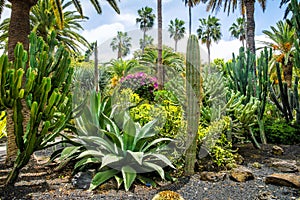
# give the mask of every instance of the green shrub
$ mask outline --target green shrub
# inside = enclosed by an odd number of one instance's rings
[[[199,126],[198,135],[198,143],[199,147],[198,149],[202,148],[206,149],[211,157],[213,162],[220,168],[224,168],[228,165],[236,164],[235,163],[234,157],[235,158],[234,152],[232,149],[232,144],[227,138],[227,132],[230,131],[230,127],[231,119],[228,117],[223,117],[221,120],[213,122],[207,127],[206,128]]]

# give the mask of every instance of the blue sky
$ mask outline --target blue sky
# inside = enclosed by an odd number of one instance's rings
[[[121,0],[118,4],[120,8],[121,14],[119,15],[115,13],[105,0],[99,0],[103,10],[102,15],[98,15],[89,0],[82,0],[83,13],[90,18],[82,24],[85,30],[80,33],[89,40],[87,41],[93,42],[97,40],[99,45],[109,40],[117,34],[117,31],[124,31],[138,33],[138,26],[136,23],[136,18],[138,17],[137,10],[146,6],[154,8],[154,12],[156,15],[156,0]],[[230,59],[233,52],[238,52],[238,49],[241,44],[239,41],[231,37],[228,30],[237,17],[240,17],[240,13],[238,9],[234,13],[230,13],[229,16],[221,10],[217,13],[206,12],[206,6],[202,3],[192,9],[192,32],[196,34],[196,30],[199,25],[199,18],[205,18],[209,15],[214,15],[220,19],[222,33],[223,35],[222,40],[217,43],[212,45],[212,58],[222,57],[220,58]],[[256,31],[256,40],[266,40],[262,33],[262,30],[268,29],[276,24],[276,22],[283,18],[284,9],[279,9],[280,0],[268,0],[267,3],[266,10],[263,14],[261,7],[256,3],[255,11]],[[171,19],[179,18],[186,22],[186,31],[188,28],[188,9],[184,4],[182,0],[163,0],[163,28],[166,30]],[[0,19],[4,19],[10,15],[6,10]],[[139,40],[141,36],[137,33],[135,38],[133,35],[133,40]],[[169,39],[165,37],[165,42]],[[179,42],[179,45],[185,46],[184,45]],[[202,46],[204,50],[206,50],[205,46]],[[155,22],[155,27],[158,25]],[[167,44],[171,46],[174,44]]]
[[[99,45],[100,44],[110,39],[117,34],[117,30],[130,32],[138,29],[138,26],[135,21],[138,16],[137,11],[139,9],[146,6],[153,8],[156,15],[156,0],[122,0],[118,4],[121,11],[120,15],[115,14],[105,1],[101,0],[103,11],[102,15],[97,15],[91,4],[87,0],[83,5],[85,14],[89,17],[88,21],[84,23],[85,30],[82,34],[89,40],[97,40]],[[206,12],[206,6],[202,3],[192,9],[192,32],[196,34],[196,30],[199,25],[199,18],[205,18],[209,15],[214,15],[220,19],[222,33],[223,35],[222,40],[212,46],[212,58],[222,57],[220,58],[230,59],[233,51],[237,53],[241,43],[237,40],[231,37],[228,29],[237,18],[240,17],[240,12],[238,8],[234,13],[230,13],[229,16],[221,10],[217,13]],[[280,0],[268,0],[265,12],[262,11],[262,9],[258,3],[256,3],[255,11],[256,31],[256,40],[260,41],[265,40],[262,31],[276,25],[276,22],[284,18],[283,17],[285,7],[281,9],[279,8]],[[186,23],[186,29],[188,29],[188,9],[181,0],[163,0],[163,28],[167,30],[170,20],[177,18],[184,20]],[[205,45],[201,47],[206,51]],[[157,27],[157,23],[153,26]]]

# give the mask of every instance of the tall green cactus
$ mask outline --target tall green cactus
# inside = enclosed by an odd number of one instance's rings
[[[196,138],[198,129],[200,114],[200,89],[201,91],[200,82],[200,50],[198,40],[195,35],[190,35],[187,46],[186,59],[186,85],[187,105],[186,112],[187,124],[187,128],[186,141],[187,149],[185,155],[185,174],[190,175],[194,173],[194,170],[196,158]]]
[[[299,96],[298,87],[299,77],[296,76],[293,88],[289,88],[287,87],[287,83],[283,82],[282,78],[281,77],[281,72],[279,64],[277,62],[276,66],[276,70],[278,79],[278,86],[274,85],[270,85],[269,87],[270,91],[271,99],[275,104],[284,117],[287,122],[290,122],[295,118],[295,123],[299,125],[300,125],[300,111],[299,106],[300,108]],[[293,114],[295,110],[295,117]]]
[[[244,48],[240,48],[239,57],[236,59],[233,54],[233,60],[231,63],[227,63],[227,71],[231,80],[229,87],[235,91],[241,92],[246,98],[243,103],[246,104],[250,101],[251,97],[256,97],[260,102],[257,108],[257,120],[260,130],[260,137],[263,144],[267,144],[264,128],[263,116],[264,114],[268,91],[269,80],[268,69],[268,65],[272,52],[269,53],[266,47],[261,53],[260,57],[256,60],[256,56],[249,51],[245,54]],[[254,140],[256,148],[258,143]],[[256,72],[254,72],[254,66],[256,66]]]
[[[32,154],[36,151],[47,147],[47,143],[54,140],[64,127],[71,116],[72,106],[72,98],[69,89],[73,72],[73,68],[69,67],[70,63],[69,53],[58,42],[55,38],[54,31],[48,39],[47,43],[33,33],[29,36],[30,42],[29,56],[21,44],[17,44],[15,50],[15,62],[9,63],[6,55],[2,55],[0,59],[0,75],[1,79],[0,92],[0,106],[13,111],[13,116],[12,116],[17,147],[19,152],[14,163],[13,168],[8,177],[6,184],[9,185],[14,184],[20,171],[28,162]],[[30,111],[29,116],[25,116],[23,112],[24,108]],[[28,123],[23,123],[26,117],[29,117]]]

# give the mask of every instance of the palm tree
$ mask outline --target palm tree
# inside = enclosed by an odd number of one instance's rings
[[[30,33],[30,17],[29,13],[31,8],[38,3],[38,0],[9,0],[11,4],[11,14],[9,26],[8,37],[8,57],[10,61],[14,60],[14,49],[17,43],[19,42],[23,44],[25,50],[29,50],[29,41],[28,36]],[[15,142],[14,131],[14,124],[12,119],[12,115],[14,111],[12,109],[6,108],[7,114],[7,153],[6,162],[9,166],[13,163],[15,158],[17,154],[17,147]],[[57,1],[51,0],[56,18],[59,25],[63,24],[63,19],[61,10],[61,1]],[[29,119],[24,116],[30,116],[30,111],[26,105],[26,102],[22,102],[22,110],[23,120],[22,127],[24,130]],[[80,4],[80,0],[72,0],[71,2],[74,4],[78,12],[83,16],[82,9]],[[91,0],[91,2],[99,14],[102,12],[100,5],[98,0]],[[117,5],[115,0],[106,0],[118,14],[120,12]],[[2,14],[4,3],[5,5],[6,0],[0,0],[0,14]]]
[[[149,7],[146,6],[138,10],[138,12],[139,18],[136,18],[136,24],[137,22],[140,26],[140,28],[143,32],[143,40],[145,44],[145,42],[146,32],[152,28],[154,24],[155,14],[151,13],[153,12],[153,9]],[[145,45],[143,45],[142,52],[144,51]]]
[[[162,64],[162,0],[157,0],[157,6],[158,24],[158,47],[157,45],[158,53],[157,71],[158,83],[158,89],[162,89],[164,86],[164,70]]]
[[[174,51],[169,47],[164,46],[162,52],[162,65],[165,66],[170,67],[174,69],[179,72],[185,71],[184,70],[184,57],[180,54],[176,52],[172,52]],[[154,46],[150,46],[146,48],[145,47],[145,51],[140,60],[140,64],[144,65],[156,71],[156,67],[158,62],[158,52],[156,47]]]
[[[233,23],[231,27],[230,26],[229,30],[232,36],[236,38],[237,39],[238,39],[242,42],[242,46],[245,47],[245,44],[244,43],[246,38],[245,29],[245,19],[241,17],[240,17],[236,19],[236,23]]]
[[[294,27],[290,26],[287,22],[280,21],[276,23],[276,27],[271,26],[271,31],[267,30],[264,30],[263,33],[269,37],[272,41],[273,42],[264,42],[267,46],[274,49],[274,53],[278,53],[273,55],[272,64],[271,66],[274,66],[275,62],[281,63],[281,64],[283,71],[284,79],[288,86],[290,87],[292,83],[293,68],[294,52],[294,44],[296,39],[295,37],[296,31]]]
[[[245,12],[246,14],[246,43],[247,48],[253,53],[255,53],[255,22],[254,18],[255,4],[256,0],[209,0],[207,1],[208,3],[207,10],[216,11],[217,11],[221,8],[223,3],[224,3],[224,11],[228,10],[228,16],[231,10],[233,13],[239,4],[242,14]],[[257,0],[257,1],[260,5],[262,8],[264,12],[266,8],[266,4],[267,0]]]
[[[128,36],[127,32],[123,32],[119,31],[117,32],[117,36],[113,38],[111,43],[110,46],[111,46],[113,51],[117,50],[118,53],[117,56],[118,59],[123,57],[129,54],[130,53],[131,41],[131,37]]]
[[[146,35],[145,40],[145,42],[141,37],[140,41],[139,39],[140,49],[142,49],[144,45],[145,47],[145,48],[150,45],[153,45],[154,38],[152,36],[148,35]]]
[[[175,53],[177,50],[177,42],[184,37],[185,32],[185,28],[184,26],[185,22],[182,20],[180,20],[176,18],[174,21],[172,19],[170,22],[168,31],[170,32],[170,38],[173,38],[175,42]]]
[[[58,27],[55,19],[54,12],[53,8],[49,0],[42,1],[38,1],[37,5],[33,6],[31,10],[30,17],[30,29],[34,32],[39,36],[43,37],[45,41],[54,29],[57,34],[57,39],[65,45],[69,52],[79,54],[81,50],[80,44],[81,45],[87,48],[91,48],[89,44],[84,37],[77,32],[84,29],[83,28],[80,23],[84,21],[82,20],[88,18],[78,15],[76,11],[70,11],[70,6],[71,6],[70,2],[65,3],[64,0],[61,1],[62,5],[63,23],[63,27],[61,28]],[[0,43],[6,40],[8,36],[8,30],[10,22],[10,18],[4,20],[0,26],[0,30],[4,31],[0,38]]]
[[[198,38],[201,39],[202,44],[206,44],[206,45],[208,52],[208,61],[210,66],[210,48],[212,44],[212,42],[218,42],[221,38],[222,34],[221,33],[221,25],[218,18],[209,15],[207,19],[203,18],[199,19],[200,23],[199,27],[197,30]]]
[[[188,6],[189,10],[189,35],[191,35],[192,18],[191,10],[192,8],[193,7],[197,5],[201,2],[205,2],[204,3],[208,0],[183,0],[185,4],[185,6]]]

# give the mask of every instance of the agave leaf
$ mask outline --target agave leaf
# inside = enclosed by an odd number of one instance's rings
[[[120,177],[115,175],[114,177],[117,182],[117,184],[118,190],[123,182],[123,178]]]
[[[137,127],[137,131],[136,136],[134,139],[134,142],[133,143],[135,147],[137,143],[142,139],[152,137],[155,135],[155,131],[153,129],[154,124],[158,121],[157,120],[153,120],[149,122],[139,129]],[[140,128],[140,125],[139,126]]]
[[[91,182],[89,190],[93,190],[103,183],[111,178],[116,175],[119,171],[114,169],[109,169],[111,170],[108,170],[96,173]]]
[[[145,154],[144,158],[146,161],[147,157],[153,157],[151,158],[155,157],[166,164],[167,165],[175,169],[175,168],[171,162],[165,155],[156,153],[149,153]]]
[[[134,120],[130,119],[125,123],[123,137],[124,145],[124,149],[127,150],[134,150],[135,148],[134,139],[135,141],[136,133],[136,124],[132,121]]]
[[[61,155],[60,160],[63,160],[69,157],[70,157],[76,153],[78,153],[78,150],[82,147],[80,146],[70,146],[72,147],[67,147],[62,151]]]
[[[99,163],[102,161],[98,158],[93,157],[91,158],[86,158],[88,157],[84,158],[79,161],[75,164],[74,169],[75,170],[80,167],[90,163]]]
[[[100,168],[100,169],[103,168],[103,167],[113,163],[119,162],[124,159],[124,157],[113,154],[109,154],[105,155],[102,159],[102,164]]]
[[[134,181],[136,177],[136,171],[132,168],[129,166],[123,166],[121,170],[124,181],[124,186],[126,191],[128,191]]]
[[[120,132],[118,127],[117,124],[108,117],[102,113],[101,116],[103,119],[105,127],[109,132],[112,132],[119,136],[120,136]]]
[[[88,137],[86,136],[82,136],[79,138],[85,141],[87,141],[94,144],[96,148],[96,145],[98,145],[103,149],[112,153],[116,153],[113,144],[109,141],[105,140],[104,138],[92,136]]]
[[[100,158],[104,156],[104,155],[101,151],[91,150],[87,150],[85,151],[80,154],[79,155],[77,158],[78,159],[80,159],[87,156],[92,156],[98,158]]]
[[[156,164],[149,162],[144,162],[143,165],[158,172],[162,179],[165,179],[164,172],[163,168],[160,166]]]
[[[168,142],[174,141],[172,139],[168,138],[158,138],[160,139],[156,139],[150,143],[145,147],[144,147],[139,151],[145,152],[150,148],[153,146],[154,146],[159,143],[161,142],[170,141]]]
[[[140,165],[142,165],[144,154],[144,152],[133,152],[129,150],[127,150],[127,153],[131,155],[134,160]]]
[[[124,144],[121,136],[114,133],[115,132],[110,132],[103,130],[101,131],[112,140],[114,144],[123,150]]]

